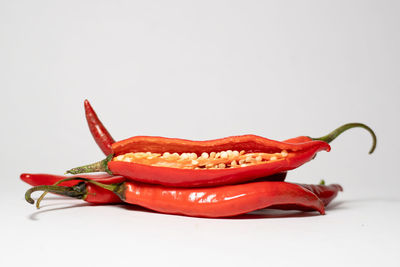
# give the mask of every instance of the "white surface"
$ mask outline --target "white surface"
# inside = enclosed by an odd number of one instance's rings
[[[396,1],[242,1],[145,1],[0,1],[0,86],[2,94],[0,102],[2,163],[0,265],[5,266],[144,266],[148,265],[203,266],[399,266],[400,213],[399,178],[397,173],[399,144],[400,34],[400,4]],[[83,101],[89,99],[102,120],[117,140],[136,135],[157,135],[201,140],[246,133],[252,133],[276,139],[284,139],[299,135],[321,136],[345,122],[362,121],[376,130],[378,141],[376,153],[367,155],[371,141],[369,135],[361,129],[351,130],[332,143],[332,152],[321,152],[315,160],[290,173],[288,181],[314,183],[321,179],[342,184],[345,190],[332,204],[326,215],[266,212],[265,218],[220,219],[202,219],[165,215],[119,206],[88,206],[84,202],[48,196],[39,211],[24,201],[23,194],[29,187],[18,180],[21,172],[63,173],[66,169],[102,158],[102,154],[91,138],[84,118]]]

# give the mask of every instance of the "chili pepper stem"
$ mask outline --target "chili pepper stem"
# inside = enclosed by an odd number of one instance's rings
[[[86,185],[84,182],[87,182],[113,192],[119,196],[123,201],[123,196],[124,188],[123,183],[115,184],[105,184],[88,179],[79,177],[74,177],[70,178],[63,179],[52,185],[42,185],[33,187],[26,191],[25,196],[26,201],[31,204],[34,204],[34,200],[32,199],[31,194],[36,191],[45,191],[40,197],[37,202],[36,206],[39,210],[41,200],[42,200],[47,192],[49,192],[79,199],[83,199],[87,196]],[[56,185],[66,181],[70,181],[73,180],[84,181],[72,187],[60,186]]]
[[[112,160],[113,156],[113,154],[110,154],[103,160],[90,164],[74,168],[70,169],[71,170],[66,171],[66,173],[73,174],[77,174],[95,172],[106,172],[110,174],[112,174],[112,173],[108,168],[108,162]]]
[[[310,138],[313,140],[318,140],[323,141],[329,143],[335,139],[341,134],[349,129],[354,128],[358,128],[356,127],[362,128],[366,130],[371,134],[373,141],[372,147],[371,148],[369,152],[369,154],[373,153],[376,147],[377,139],[375,134],[373,130],[368,126],[364,124],[360,123],[348,123],[341,126],[334,130],[330,133],[324,136],[317,138]]]
[[[34,204],[34,200],[31,198],[31,194],[36,191],[44,191],[62,195],[80,199],[81,198],[83,198],[86,193],[85,186],[84,188],[84,183],[80,184],[77,185],[72,187],[68,187],[51,185],[42,185],[30,188],[30,189],[26,191],[25,196],[26,201],[31,204]]]

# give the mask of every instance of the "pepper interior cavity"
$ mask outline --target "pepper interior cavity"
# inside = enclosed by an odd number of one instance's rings
[[[219,169],[243,167],[260,164],[265,164],[269,162],[281,160],[285,159],[289,153],[285,150],[281,150],[281,152],[273,153],[265,153],[261,152],[251,153],[247,153],[243,150],[241,151],[233,150],[226,150],[228,151],[212,152],[208,153],[204,152],[199,155],[195,153],[176,153],[164,152],[163,154],[159,153],[145,152],[132,152],[120,155],[113,158],[113,161],[119,161],[136,163],[153,166],[177,168],[190,169]]]

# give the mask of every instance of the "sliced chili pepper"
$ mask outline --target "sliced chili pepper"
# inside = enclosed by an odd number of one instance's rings
[[[222,185],[240,183],[294,169],[309,161],[315,157],[316,153],[322,150],[330,151],[329,143],[348,128],[361,127],[368,130],[373,138],[373,145],[370,153],[376,148],[376,136],[368,126],[358,123],[350,123],[342,126],[322,138],[299,137],[291,140],[291,143],[277,141],[253,135],[236,136],[206,141],[195,141],[171,138],[142,136],[138,136],[114,143],[112,147],[113,153],[104,160],[96,163],[72,169],[66,172],[73,174],[89,172],[104,171],[117,175],[121,175],[131,180],[168,186],[187,187],[198,187]],[[308,141],[299,143],[299,140]]]
[[[85,100],[84,103],[86,118],[90,131],[96,142],[105,155],[108,155],[112,153],[111,145],[116,142],[114,140],[108,131],[104,126],[88,100]],[[282,141],[289,143],[301,143],[311,141],[313,140],[310,137],[302,136]]]
[[[112,153],[112,150],[111,145],[116,142],[115,141],[107,130],[102,123],[93,109],[88,100],[85,100],[84,103],[85,112],[88,125],[90,131],[96,142],[105,155],[108,155]]]
[[[77,198],[82,198],[89,202],[89,192],[95,187],[88,187],[89,184],[93,184],[118,195],[124,202],[141,206],[158,212],[191,216],[204,217],[226,217],[233,216],[268,207],[283,205],[291,205],[291,208],[303,210],[304,209],[317,211],[321,214],[325,213],[323,202],[313,193],[299,185],[285,182],[255,182],[243,184],[223,186],[211,188],[169,188],[161,186],[145,184],[136,182],[126,182],[115,184],[106,184],[83,178],[68,178],[67,180],[73,179],[85,181],[72,187],[58,186],[39,186],[31,188],[26,192],[25,197],[28,202],[32,204],[35,202],[31,197],[31,193],[41,190]]]
[[[86,118],[90,131],[96,142],[105,155],[108,155],[112,153],[112,144],[116,142],[114,140],[108,131],[104,126],[98,117],[96,113],[88,100],[85,100],[84,103]],[[283,141],[287,143],[301,143],[311,141],[313,140],[309,137],[305,136],[301,136],[299,137],[293,138]]]

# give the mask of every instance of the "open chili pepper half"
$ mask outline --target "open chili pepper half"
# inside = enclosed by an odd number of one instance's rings
[[[84,102],[84,106],[86,119],[89,129],[95,141],[106,156],[112,153],[112,144],[115,142],[111,135],[101,121],[88,100],[86,99]],[[309,137],[305,136],[301,136],[299,137],[293,138],[283,141],[287,143],[301,143],[311,141],[313,140]]]
[[[342,188],[338,185],[302,185],[276,181],[256,182],[207,188],[174,188],[128,181],[117,183],[106,183],[79,177],[73,177],[58,181],[59,183],[70,181],[83,181],[73,186],[64,186],[44,185],[33,187],[26,192],[25,197],[29,203],[34,204],[31,194],[36,191],[44,191],[81,199],[93,203],[93,198],[102,194],[114,194],[126,203],[138,205],[158,212],[172,214],[201,217],[228,217],[246,213],[256,210],[270,207],[274,208],[310,211],[317,211],[321,214],[325,214],[325,201],[321,200],[316,193],[327,196],[326,205],[331,201]],[[99,193],[98,188],[105,190]]]
[[[363,128],[369,131],[373,139],[373,143],[370,153],[374,151],[376,144],[376,137],[372,129],[362,123],[349,123],[338,128],[329,134],[320,138],[300,137],[290,139],[285,142],[277,141],[254,135],[243,135],[205,141],[195,141],[182,139],[145,136],[138,136],[117,142],[112,144],[112,153],[104,160],[91,164],[71,169],[66,173],[77,174],[91,172],[105,171],[111,174],[123,176],[130,180],[161,185],[179,187],[205,187],[241,183],[283,172],[297,168],[315,157],[316,153],[322,150],[330,151],[329,143],[346,130],[357,127]]]

